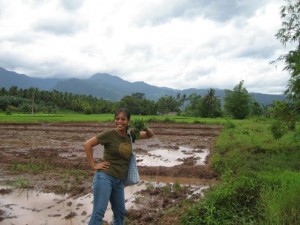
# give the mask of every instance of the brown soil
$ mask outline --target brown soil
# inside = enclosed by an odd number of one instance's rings
[[[113,123],[41,123],[39,124],[0,124],[0,136],[1,140],[0,153],[0,185],[6,185],[12,183],[20,176],[31,181],[28,186],[36,190],[45,192],[68,193],[74,196],[80,196],[92,192],[91,185],[94,172],[88,166],[83,147],[83,142],[102,131],[113,127]],[[204,148],[208,148],[212,151],[214,142],[222,127],[196,124],[153,123],[148,125],[155,131],[155,137],[148,140],[141,140],[136,142],[135,146],[137,154],[144,154],[148,151],[159,148],[171,149],[175,151],[181,146],[188,146],[195,149]],[[173,215],[169,216],[163,211],[177,204],[183,199],[187,198],[191,191],[191,187],[184,187],[180,193],[172,191],[166,195],[166,189],[160,188],[150,188],[142,193],[143,198],[147,198],[147,203],[139,210],[130,210],[127,212],[129,224],[178,224],[178,216]],[[213,180],[217,177],[212,171],[209,164],[195,166],[193,157],[183,160],[183,165],[171,167],[139,167],[139,171],[142,177],[152,176],[185,177],[202,179],[207,182]],[[18,168],[18,165],[27,163],[34,165],[42,165],[38,171],[33,170],[24,172]],[[76,173],[68,172],[71,174],[66,180],[66,171],[71,171],[74,169],[79,169],[87,172],[83,175],[73,175]],[[5,213],[0,210],[0,221],[3,220]],[[96,147],[95,156],[101,158]],[[0,190],[0,195],[5,194],[5,190]],[[198,199],[196,195],[192,197]]]

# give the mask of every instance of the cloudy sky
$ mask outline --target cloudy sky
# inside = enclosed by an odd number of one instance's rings
[[[142,81],[152,85],[177,89],[198,88],[223,88],[231,89],[243,80],[247,91],[274,94],[280,94],[285,88],[289,77],[288,73],[282,70],[282,65],[273,66],[269,63],[287,51],[276,38],[275,34],[281,26],[280,13],[280,6],[284,5],[285,0],[108,0],[0,0],[0,67],[33,77],[67,77],[87,78],[98,72],[111,74],[131,82]]]

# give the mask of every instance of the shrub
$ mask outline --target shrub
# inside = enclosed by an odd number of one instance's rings
[[[273,137],[277,140],[281,138],[286,132],[286,130],[283,124],[279,121],[275,121],[271,126],[271,130]]]

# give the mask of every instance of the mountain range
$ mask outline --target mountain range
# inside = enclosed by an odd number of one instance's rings
[[[76,94],[81,94],[90,95],[107,100],[116,101],[127,95],[131,95],[134,93],[144,93],[146,98],[152,100],[157,100],[161,97],[167,95],[175,96],[179,94],[188,96],[193,93],[203,96],[206,95],[209,89],[199,89],[193,88],[181,90],[178,90],[170,88],[153,86],[141,81],[137,82],[131,82],[124,80],[117,76],[115,76],[105,73],[97,73],[86,79],[70,78],[61,79],[57,78],[34,78],[24,74],[19,74],[15,72],[6,70],[6,69],[0,67],[0,87],[8,89],[13,86],[24,89],[31,88],[31,87],[49,91],[56,90],[62,92],[70,92]],[[276,95],[257,93],[248,93],[252,95],[255,100],[264,105],[272,104],[274,100],[285,100],[285,95]],[[224,90],[220,89],[215,89],[215,95],[223,99],[224,95]]]

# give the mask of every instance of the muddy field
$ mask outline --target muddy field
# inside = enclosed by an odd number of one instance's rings
[[[89,168],[83,148],[84,141],[102,131],[113,127],[112,123],[42,123],[40,124],[0,124],[0,136],[1,140],[0,151],[0,224],[16,224],[20,225],[31,224],[29,216],[36,217],[34,224],[55,224],[68,225],[87,224],[91,212],[92,202],[92,180],[94,171]],[[183,199],[198,200],[203,190],[209,187],[215,180],[216,176],[211,170],[208,160],[216,138],[221,130],[221,126],[211,126],[196,124],[180,124],[154,123],[149,125],[155,132],[156,136],[148,140],[140,140],[135,143],[135,149],[140,173],[142,180],[141,184],[133,187],[126,187],[127,224],[178,224],[178,216],[166,214],[169,208],[177,205]],[[103,150],[101,146],[96,146],[94,154],[100,160]],[[41,207],[39,203],[43,202],[46,197],[52,204],[45,203]],[[106,219],[109,223],[111,215],[107,215]],[[30,199],[34,203],[29,203]]]

